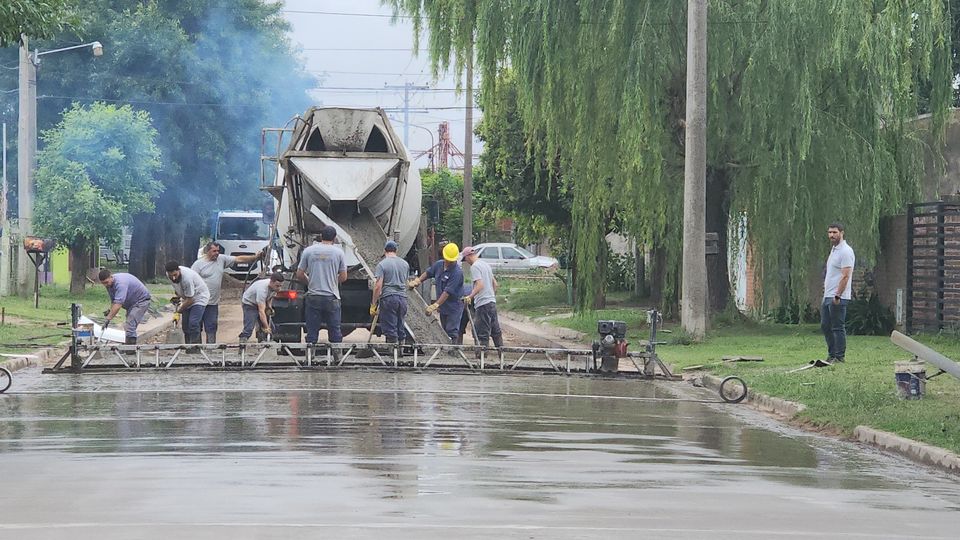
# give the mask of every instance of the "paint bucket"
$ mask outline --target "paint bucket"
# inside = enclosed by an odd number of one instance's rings
[[[88,324],[80,324],[73,329],[73,334],[76,339],[78,345],[88,345],[92,342],[94,324],[90,323]]]
[[[926,373],[925,364],[921,362],[897,362],[895,365],[895,378],[898,395],[901,399],[921,399],[925,391]]]

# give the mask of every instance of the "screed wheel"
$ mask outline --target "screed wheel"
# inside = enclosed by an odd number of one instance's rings
[[[0,393],[3,393],[9,389],[12,384],[12,375],[10,371],[5,368],[0,367]]]
[[[741,378],[734,376],[728,376],[721,381],[719,388],[719,394],[721,398],[725,402],[734,404],[742,402],[747,396],[748,389],[746,384]]]

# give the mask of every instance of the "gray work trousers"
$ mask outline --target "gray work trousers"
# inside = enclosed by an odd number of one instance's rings
[[[124,325],[125,334],[127,338],[136,338],[138,326],[142,322],[149,307],[151,299],[149,297],[142,300],[130,308],[126,312],[126,317]]]

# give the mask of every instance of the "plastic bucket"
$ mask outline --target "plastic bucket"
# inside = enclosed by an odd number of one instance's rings
[[[91,343],[93,335],[93,324],[81,324],[73,329],[73,334],[79,344],[88,345]]]
[[[902,399],[921,399],[925,391],[926,372],[924,363],[904,362],[899,362],[895,364],[895,378],[898,396]]]

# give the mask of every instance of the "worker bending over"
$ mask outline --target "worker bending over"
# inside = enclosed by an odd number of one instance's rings
[[[439,310],[441,325],[453,344],[462,344],[462,337],[459,328],[464,306],[461,300],[463,294],[464,278],[461,266],[457,261],[459,250],[458,246],[453,242],[446,244],[442,251],[442,260],[438,260],[425,272],[416,278],[408,282],[408,287],[412,289],[419,286],[425,279],[433,278],[437,300],[426,309],[427,314],[431,315]]]
[[[247,342],[259,322],[261,331],[264,335],[272,333],[269,316],[272,309],[272,302],[276,293],[282,286],[285,277],[280,273],[273,273],[268,277],[256,281],[248,287],[242,296],[241,302],[243,317],[243,328],[239,336],[241,344]]]
[[[182,325],[185,343],[190,344],[200,344],[201,322],[204,311],[210,297],[209,291],[204,281],[198,273],[184,266],[180,265],[178,261],[168,261],[165,266],[166,275],[171,280],[175,294],[182,300],[176,310],[182,315]]]
[[[137,344],[137,328],[142,321],[149,307],[151,300],[151,296],[145,285],[136,277],[128,273],[122,273],[112,274],[110,270],[104,269],[99,272],[98,278],[107,290],[111,303],[110,309],[105,313],[106,319],[104,326],[106,328],[122,307],[126,310],[126,314],[124,327],[127,345]]]

